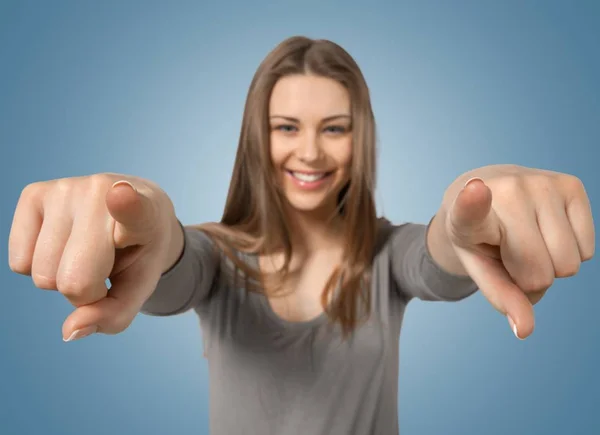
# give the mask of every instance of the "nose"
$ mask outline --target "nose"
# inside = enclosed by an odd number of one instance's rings
[[[307,132],[301,139],[298,146],[297,151],[297,156],[301,161],[309,163],[318,160],[321,156],[322,151],[317,135],[311,132]]]

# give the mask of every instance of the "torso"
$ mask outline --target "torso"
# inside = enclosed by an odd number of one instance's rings
[[[426,225],[409,224],[384,228],[378,234],[378,247],[371,266],[370,309],[368,322],[360,324],[345,340],[338,325],[329,321],[319,304],[324,282],[338,260],[332,255],[318,256],[304,263],[297,280],[290,284],[291,293],[286,303],[249,291],[244,280],[228,280],[226,271],[214,257],[212,241],[200,232],[187,231],[187,247],[177,267],[163,277],[151,299],[145,303],[144,312],[164,315],[179,313],[193,307],[199,317],[209,372],[210,400],[210,433],[214,435],[244,434],[279,435],[398,435],[397,389],[398,385],[399,335],[407,302],[411,299],[457,301],[474,293],[478,289],[471,279],[448,274],[436,265],[426,251]],[[260,265],[257,256],[240,254],[241,260],[255,268]]]
[[[301,260],[292,259],[292,268],[293,272],[283,285],[281,295],[268,296],[268,300],[273,312],[286,321],[295,322],[306,322],[314,319],[323,314],[324,310],[321,301],[322,293],[331,275],[340,262],[341,258],[341,249],[337,250],[326,250],[317,252]],[[261,271],[269,273],[275,271],[281,262],[281,258],[276,259],[261,257],[259,263]]]
[[[339,255],[317,255],[304,263],[296,280],[287,283],[293,291],[284,299],[272,298],[218,280],[212,297],[197,310],[201,322],[206,355],[210,373],[211,431],[215,435],[237,433],[268,435],[398,435],[397,411],[398,339],[406,302],[393,289],[389,254],[385,247],[374,260],[372,267],[371,300],[371,315],[368,321],[356,328],[349,338],[344,341],[339,326],[330,323],[321,306],[321,292],[332,270],[339,262]],[[245,256],[252,267],[268,265],[254,256]]]

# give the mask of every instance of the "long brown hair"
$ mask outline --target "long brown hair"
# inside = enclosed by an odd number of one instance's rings
[[[316,40],[300,36],[286,39],[273,49],[262,62],[254,75],[247,95],[235,163],[224,212],[220,223],[211,223],[195,226],[207,233],[234,264],[256,282],[265,282],[265,276],[238,258],[235,251],[258,254],[269,254],[279,250],[284,254],[284,266],[268,281],[270,285],[254,289],[274,295],[288,276],[292,252],[290,228],[285,217],[283,198],[276,185],[269,149],[269,125],[268,116],[270,95],[275,84],[282,77],[293,74],[311,74],[336,80],[348,90],[351,102],[353,148],[350,181],[339,196],[339,211],[344,221],[344,255],[340,265],[333,273],[323,291],[321,300],[324,310],[333,322],[338,322],[347,335],[370,310],[369,293],[377,223],[374,195],[376,174],[376,142],[375,123],[367,84],[356,62],[342,47],[328,40]],[[335,298],[331,298],[338,284],[340,286]]]

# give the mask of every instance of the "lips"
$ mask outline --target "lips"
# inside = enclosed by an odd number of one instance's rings
[[[302,189],[306,189],[310,190],[317,189],[324,185],[325,182],[331,178],[329,178],[333,173],[333,171],[323,171],[319,172],[315,171],[308,172],[304,171],[300,171],[286,170],[287,175],[288,175],[296,186]]]
[[[309,173],[293,171],[288,171],[292,176],[301,181],[306,182],[315,182],[320,180],[324,178],[331,173],[329,172],[319,172]]]

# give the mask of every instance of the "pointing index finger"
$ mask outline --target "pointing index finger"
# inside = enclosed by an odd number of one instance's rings
[[[532,333],[535,325],[533,306],[526,295],[512,280],[501,261],[456,247],[456,251],[467,272],[472,278],[482,293],[495,309],[506,316],[514,322],[511,327],[516,326],[516,336],[522,340]]]

